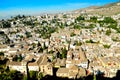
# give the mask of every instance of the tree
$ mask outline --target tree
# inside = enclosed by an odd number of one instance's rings
[[[74,43],[78,46],[81,46],[82,44],[82,42],[78,41],[77,41]]]
[[[108,29],[105,34],[109,36],[111,34],[111,30],[109,29]]]
[[[39,48],[38,52],[43,52],[43,48],[41,46],[40,49]]]
[[[86,19],[82,16],[80,16],[75,19],[78,21],[84,20]]]
[[[26,75],[24,75],[23,80],[28,80]]]
[[[61,59],[66,58],[67,54],[67,52],[66,48],[65,48],[61,49],[61,51],[60,55],[62,55],[60,57]]]
[[[0,52],[0,56],[4,56],[4,52]]]
[[[26,18],[26,16],[24,15],[22,15],[22,18]]]
[[[10,70],[8,66],[7,66],[5,70],[7,72],[11,71]]]
[[[16,25],[16,22],[14,20],[13,24]]]
[[[65,14],[64,13],[63,18],[67,18],[67,15]]]
[[[6,72],[4,70],[4,72],[0,74],[0,80],[22,80],[23,76],[19,71],[13,70],[12,71]]]
[[[23,77],[22,73],[18,71],[14,70],[13,70],[9,72],[9,76],[13,79],[11,80],[21,80]]]
[[[55,52],[55,51],[52,50],[47,53],[52,54]]]
[[[91,40],[87,40],[86,43],[96,43],[94,41],[90,39]]]
[[[90,16],[90,21],[95,22],[97,21],[97,17],[95,16],[91,17]]]
[[[22,61],[23,58],[21,54],[20,55],[16,55],[13,57],[13,61],[17,61],[18,62]]]
[[[18,62],[22,61],[23,58],[21,54],[18,56],[18,61],[17,59]]]
[[[112,46],[110,45],[104,44],[104,46],[103,44],[104,48],[108,48],[108,49]]]
[[[52,56],[52,61],[55,59],[57,58],[53,55]]]
[[[93,78],[93,80],[97,80],[96,77],[96,75],[94,75]]]
[[[43,50],[44,50],[48,48],[45,43],[44,41]]]
[[[11,23],[8,21],[4,21],[2,22],[3,28],[10,28],[11,27]]]
[[[116,23],[116,22],[113,18],[109,17],[105,17],[103,21],[103,22],[108,23]]]
[[[65,24],[61,23],[60,28],[64,29],[64,25]]]
[[[38,79],[42,79],[44,77],[43,73],[39,73],[38,75]]]
[[[70,35],[72,37],[76,35],[73,31]]]
[[[3,59],[5,60],[0,60],[0,66],[4,66],[7,62],[9,60],[6,58]]]
[[[48,23],[48,22],[44,20],[42,21],[42,25],[46,23],[47,25]]]
[[[31,33],[29,32],[27,32],[25,33],[27,38],[32,37]]]
[[[32,71],[28,72],[30,73],[30,79],[33,80],[37,80],[37,78],[38,72],[36,71]]]
[[[80,26],[80,25],[74,25],[74,29],[79,29],[79,31],[81,27]]]
[[[64,26],[68,26],[67,21],[66,23],[65,21]]]
[[[57,53],[57,58],[60,58],[61,56],[59,50]]]
[[[36,22],[32,20],[30,16],[30,20],[25,20],[24,19],[23,24],[31,26],[33,28],[35,24],[34,22]]]

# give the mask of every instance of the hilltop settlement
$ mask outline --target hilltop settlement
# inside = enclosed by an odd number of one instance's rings
[[[32,72],[36,72],[37,77],[40,78],[46,76],[44,75],[49,75],[53,76],[54,75],[58,77],[66,77],[72,79],[76,79],[82,77],[84,77],[90,75],[102,75],[105,77],[112,77],[116,76],[117,71],[120,69],[120,13],[108,16],[95,13],[86,13],[95,10],[90,8],[91,9],[85,9],[85,10],[69,12],[65,13],[51,14],[46,14],[38,16],[27,16],[23,15],[23,16],[19,15],[7,20],[1,20],[0,23],[0,77],[4,79],[2,75],[3,75],[7,74],[5,70],[15,71],[19,71],[21,74],[28,75],[28,73]],[[101,8],[101,9],[97,8],[97,10],[111,9],[114,7],[120,7],[120,6],[117,2],[117,4],[110,7]],[[53,70],[56,69],[56,71]]]

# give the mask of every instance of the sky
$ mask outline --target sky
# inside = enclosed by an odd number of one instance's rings
[[[16,15],[20,14],[23,15],[21,14],[30,15],[37,15],[41,13],[52,13],[61,12],[74,10],[90,6],[99,5],[97,6],[103,5],[109,3],[115,2],[119,0],[1,0],[0,3],[0,18],[3,18]]]

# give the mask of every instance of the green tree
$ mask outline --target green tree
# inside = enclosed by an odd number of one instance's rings
[[[95,16],[91,17],[90,16],[90,21],[95,22],[97,22],[97,17]]]
[[[67,15],[65,14],[64,13],[63,18],[67,18]]]
[[[109,36],[111,34],[111,30],[109,29],[108,29],[105,34]]]
[[[62,58],[60,59],[66,58],[67,54],[67,52],[66,48],[62,48],[64,49],[61,49],[61,54],[60,52],[61,56],[60,58]]]
[[[55,52],[55,51],[52,50],[47,53],[52,54]]]
[[[43,73],[39,73],[38,75],[38,79],[42,79],[44,77]]]
[[[25,33],[27,38],[32,37],[31,33],[29,32],[27,32]]]
[[[61,23],[60,28],[64,29],[64,25],[65,24]]]
[[[34,25],[32,21],[24,21],[22,22],[26,25],[31,25],[29,26]]]
[[[42,25],[46,23],[47,25],[48,23],[48,22],[44,20],[42,21]]]
[[[82,44],[82,42],[78,41],[77,41],[74,43],[78,46],[81,46]]]
[[[38,52],[42,53],[40,52],[43,52],[43,48],[41,46],[38,51]]]
[[[17,61],[18,62],[22,61],[23,58],[21,54],[20,55],[16,55],[13,57],[13,61]]]
[[[104,46],[103,44],[104,48],[108,48],[108,49],[112,46],[110,45],[104,44]]]
[[[116,22],[113,18],[109,17],[105,17],[103,21],[103,22],[108,23],[116,23]]]
[[[28,80],[26,75],[24,75],[23,80]]]
[[[2,22],[3,28],[11,28],[11,23],[8,21],[4,21]]]
[[[96,75],[93,75],[93,80],[97,80],[96,77]]]
[[[44,50],[48,48],[45,44],[45,43],[44,41],[43,50]]]
[[[22,80],[23,76],[19,71],[13,70],[11,71],[2,73],[1,75],[0,73],[0,80]]]
[[[33,80],[31,79],[37,80],[38,72],[34,71],[30,71],[29,73],[30,75],[30,79]]]
[[[81,25],[76,25],[75,23],[74,28],[75,29],[79,29],[79,31],[81,27],[79,26]]]
[[[0,52],[0,56],[4,56],[4,52]]]
[[[75,19],[78,21],[84,20],[86,19],[82,16],[80,16]]]
[[[23,58],[21,54],[18,56],[18,60],[16,61],[21,62]]]
[[[96,43],[94,41],[90,39],[91,40],[87,40],[86,43]]]
[[[76,35],[73,31],[70,35],[72,37]]]
[[[95,24],[90,24],[88,28],[91,29],[95,28],[96,27]]]

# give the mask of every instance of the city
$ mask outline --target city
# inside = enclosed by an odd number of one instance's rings
[[[98,80],[95,76],[99,75],[103,77],[110,78],[116,77],[117,72],[119,72],[120,68],[120,11],[118,10],[117,10],[112,13],[111,11],[115,10],[116,9],[120,9],[120,3],[118,2],[107,6],[99,7],[93,7],[74,11],[61,13],[51,14],[43,14],[38,16],[34,16],[18,15],[9,19],[5,20],[3,18],[0,22],[0,76],[1,80],[17,80],[15,79],[24,80],[42,80],[46,75],[77,80],[75,79],[88,80],[83,78],[90,75],[93,75],[94,80]],[[13,79],[9,77],[4,78],[4,76],[8,74],[13,74],[9,72],[12,71],[16,74],[17,78]],[[111,80],[120,80],[116,78],[115,78]],[[24,79],[20,77],[24,75]],[[19,73],[15,72],[13,71],[19,71]],[[108,14],[110,10],[111,14]],[[107,80],[109,79],[104,79]]]

